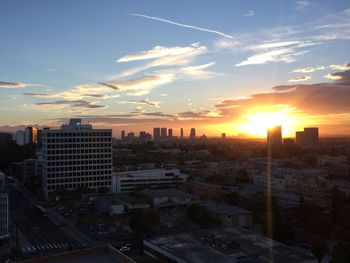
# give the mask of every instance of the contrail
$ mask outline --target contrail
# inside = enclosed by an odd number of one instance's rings
[[[176,22],[169,20],[151,16],[140,14],[131,14],[129,15],[141,17],[157,21],[174,25],[181,27],[183,27],[201,31],[212,33],[222,36],[226,38],[232,39],[234,38],[230,35],[223,33],[219,31],[209,29],[195,26],[184,24]]]

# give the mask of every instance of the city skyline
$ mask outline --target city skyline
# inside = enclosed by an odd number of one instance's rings
[[[287,3],[280,1],[234,3],[229,1],[214,3],[198,1],[190,1],[181,4],[156,1],[150,6],[146,1],[126,2],[105,1],[103,5],[93,1],[62,1],[50,4],[40,1],[29,3],[17,1],[5,1],[1,4],[4,14],[0,19],[3,38],[1,50],[0,99],[1,104],[0,129],[13,132],[33,125],[57,127],[71,118],[80,118],[98,128],[113,128],[113,136],[119,136],[121,131],[145,131],[152,133],[153,127],[166,127],[174,129],[174,136],[179,136],[180,128],[184,128],[187,137],[192,127],[196,127],[196,135],[219,136],[225,132],[227,136],[266,137],[266,129],[276,125],[283,126],[283,137],[294,137],[295,132],[307,127],[320,127],[320,136],[342,136],[350,133],[350,67],[348,58],[344,54],[349,54],[350,24],[350,4],[346,1],[291,1]],[[24,18],[19,21],[16,16]]]

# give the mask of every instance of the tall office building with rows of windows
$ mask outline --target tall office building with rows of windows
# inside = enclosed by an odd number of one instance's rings
[[[111,187],[112,161],[112,129],[93,129],[91,125],[87,124],[82,124],[80,119],[71,119],[69,124],[63,124],[59,130],[43,130],[42,135],[43,169],[42,182],[43,190],[47,199],[51,199],[50,193],[54,193],[57,189],[73,190],[79,187],[88,187],[96,190],[101,187]]]

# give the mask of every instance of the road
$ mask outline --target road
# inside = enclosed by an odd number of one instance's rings
[[[9,191],[10,197],[10,210],[13,215],[13,219],[17,224],[19,235],[19,244],[23,253],[37,253],[42,254],[65,251],[71,249],[78,249],[87,246],[87,244],[77,241],[69,235],[60,227],[56,225],[45,216],[39,215],[33,201],[29,199],[27,195],[23,194],[19,188],[15,186],[11,186]]]

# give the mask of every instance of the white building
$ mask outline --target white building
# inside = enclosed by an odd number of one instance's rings
[[[88,187],[96,190],[101,187],[106,187],[110,188],[111,184],[112,164],[112,133],[111,129],[93,129],[91,125],[86,124],[82,124],[80,119],[71,119],[69,124],[62,125],[60,130],[43,130],[42,135],[43,168],[42,181],[43,190],[47,199],[49,199],[49,194],[59,189],[73,190],[79,187]]]
[[[129,192],[133,192],[140,188],[148,186],[164,186],[175,185],[178,183],[186,182],[188,175],[181,173],[179,169],[152,169],[150,170],[142,170],[134,171],[120,172],[113,176],[112,185],[112,192],[122,193]]]
[[[7,193],[5,184],[6,182],[6,175],[0,172],[0,243],[1,243],[9,237],[9,206],[8,193]]]

